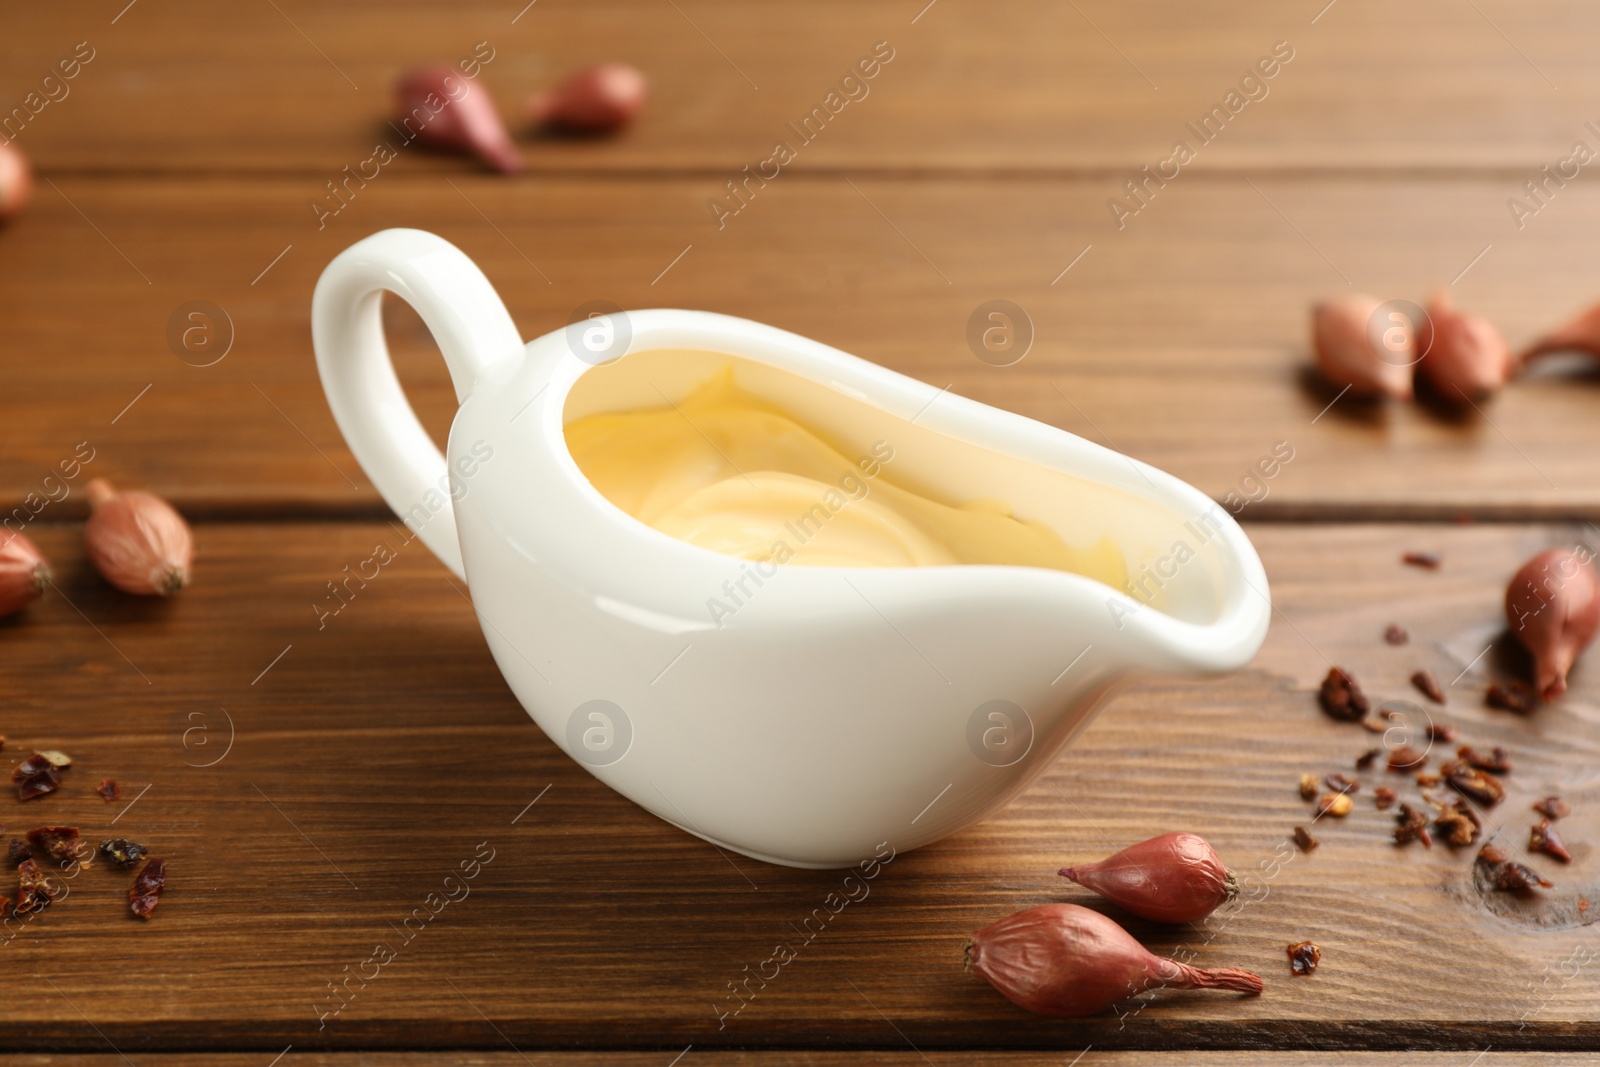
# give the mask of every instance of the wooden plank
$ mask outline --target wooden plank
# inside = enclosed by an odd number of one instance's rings
[[[918,1064],[975,1064],[984,1067],[1060,1067],[1061,1054],[973,1050],[954,1052],[818,1051],[692,1050],[680,1061],[689,1067],[710,1063],[723,1067],[765,1067],[771,1063],[806,1067],[913,1067]],[[1364,1067],[1397,1064],[1407,1067],[1460,1067],[1460,1052],[1204,1052],[1109,1052],[1089,1050],[1074,1067],[1183,1064],[1195,1067],[1302,1067]],[[299,1067],[523,1067],[528,1061],[521,1052],[477,1052],[295,1053],[283,1062]],[[661,1052],[608,1051],[603,1053],[528,1050],[553,1067],[586,1067],[615,1064],[619,1067],[661,1067]],[[1475,1062],[1483,1067],[1539,1067],[1552,1063],[1564,1067],[1595,1067],[1600,1057],[1592,1053],[1506,1053],[1491,1051]],[[260,1053],[141,1054],[141,1061],[173,1067],[261,1067]],[[60,1059],[47,1055],[0,1055],[0,1067],[55,1067]],[[126,1061],[116,1054],[75,1055],[72,1062],[88,1067],[125,1067]]]
[[[146,842],[171,861],[171,888],[150,924],[127,915],[123,873],[97,866],[76,876],[70,897],[0,942],[11,983],[0,1043],[10,1050],[121,1050],[383,1048],[555,1048],[865,1047],[892,1052],[1003,1046],[1061,1050],[1164,1048],[1576,1048],[1593,1045],[1600,1028],[1591,928],[1575,899],[1600,900],[1599,674],[1581,663],[1569,698],[1525,720],[1481,707],[1485,679],[1516,664],[1484,650],[1498,626],[1501,582],[1528,553],[1574,535],[1558,526],[1253,526],[1281,612],[1251,668],[1217,682],[1144,681],[1118,699],[1035,789],[985,824],[885,865],[869,896],[838,915],[737,1016],[719,1017],[729,984],[765,958],[839,884],[840,872],[794,871],[727,856],[646,814],[581,771],[525,719],[487,658],[469,603],[441,567],[386,525],[201,525],[195,586],[168,603],[114,595],[85,570],[71,524],[38,529],[62,589],[0,627],[10,667],[0,678],[8,763],[37,746],[63,749],[76,758],[62,793],[26,804],[0,799],[0,819],[15,830],[43,822],[79,824],[95,841],[114,832]],[[1008,912],[1055,899],[1094,903],[1053,871],[1174,827],[1204,833],[1250,882],[1250,895],[1190,930],[1127,922],[1155,951],[1193,951],[1201,964],[1254,966],[1268,978],[1263,998],[1170,994],[1128,1016],[1057,1022],[1026,1017],[960,967],[965,934]],[[1560,791],[1576,810],[1562,825],[1575,856],[1544,903],[1521,905],[1471,888],[1469,852],[1393,848],[1390,816],[1370,807],[1374,772],[1349,819],[1315,825],[1322,846],[1308,857],[1284,850],[1289,829],[1309,816],[1294,787],[1301,772],[1346,771],[1373,736],[1318,712],[1312,691],[1331,660],[1355,672],[1375,699],[1412,695],[1405,678],[1420,665],[1450,681],[1449,707],[1435,712],[1475,744],[1505,744],[1516,763],[1507,802],[1489,813],[1516,852],[1531,820],[1530,798]],[[398,557],[318,630],[324,582],[389,541]],[[494,853],[463,894],[416,930],[401,925],[483,843]],[[333,1014],[328,984],[359,970],[380,942],[396,954]],[[1288,976],[1283,945],[1309,936],[1324,947],[1323,967],[1309,980]],[[1407,549],[1440,551],[1436,573],[1401,566]],[[121,807],[92,794],[103,775],[122,782]],[[1409,628],[1412,644],[1391,648],[1379,635],[1390,621]]]
[[[1575,185],[1518,233],[1503,208],[1513,186],[1497,178],[1403,181],[1185,177],[1117,232],[1103,211],[1111,180],[835,179],[794,175],[773,183],[719,231],[704,205],[712,179],[538,178],[523,184],[400,173],[373,182],[320,230],[307,204],[318,188],[302,179],[69,179],[41,189],[36,209],[0,236],[0,315],[10,328],[6,417],[0,436],[0,499],[14,507],[85,440],[96,453],[92,471],[153,486],[198,514],[378,513],[376,497],[337,434],[317,383],[308,340],[309,293],[322,266],[346,245],[384,226],[420,225],[455,241],[486,269],[528,338],[565,324],[582,303],[601,297],[623,307],[692,306],[759,319],[819,339],[929,382],[1111,444],[1222,497],[1247,490],[1251,468],[1281,440],[1295,452],[1252,514],[1600,516],[1594,379],[1567,375],[1526,380],[1463,418],[1418,405],[1363,406],[1307,383],[1309,303],[1350,288],[1418,300],[1455,278],[1460,301],[1489,315],[1520,345],[1596,295],[1587,234],[1600,222],[1600,190]],[[389,317],[397,358],[424,422],[442,439],[455,403],[444,368],[417,318],[401,305]],[[1020,305],[1035,327],[1033,349],[1015,366],[991,367],[968,346],[967,324],[979,305],[999,297]],[[220,362],[173,345],[169,332],[191,300],[213,301],[230,317],[234,346]],[[75,496],[51,513],[73,515]]]
[[[1233,4],[1091,3],[1074,8],[1037,0],[970,5],[832,0],[780,7],[721,1],[580,3],[547,0],[528,10],[499,2],[316,4],[313,0],[221,7],[194,0],[124,9],[127,0],[98,0],[66,11],[41,4],[10,13],[0,91],[5,113],[46,89],[43,79],[84,40],[96,57],[22,128],[18,138],[47,170],[296,171],[331,176],[367,157],[390,115],[389,89],[398,71],[419,61],[456,62],[487,40],[495,55],[481,76],[509,116],[533,93],[577,65],[610,57],[633,61],[651,75],[655,99],[635,131],[615,143],[526,142],[528,166],[540,170],[711,168],[722,173],[761,161],[879,40],[890,42],[895,59],[792,165],[810,168],[1105,169],[1132,171],[1166,157],[1180,137],[1200,150],[1196,167],[1421,168],[1447,174],[1464,165],[1532,169],[1561,159],[1595,116],[1583,106],[1600,88],[1586,45],[1600,27],[1594,6],[1569,0],[1526,8],[1496,0],[1474,7],[1438,0],[1396,6],[1368,0],[1290,10],[1264,0]],[[1278,41],[1289,41],[1294,59],[1207,146],[1188,133]]]

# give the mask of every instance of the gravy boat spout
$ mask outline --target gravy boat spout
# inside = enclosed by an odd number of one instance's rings
[[[1143,672],[1214,675],[1246,665],[1263,641],[1271,612],[1266,573],[1244,533],[1215,501],[1167,474],[1061,430],[942,391],[812,340],[746,320],[691,310],[650,310],[601,314],[522,345],[498,297],[474,265],[445,241],[419,231],[384,231],[346,250],[323,273],[312,308],[317,357],[334,414],[356,455],[392,508],[469,586],[490,650],[516,696],[547,736],[594,775],[662,819],[713,843],[765,861],[803,867],[844,867],[928,843],[982,819],[1031,785],[1115,690]],[[987,564],[855,567],[766,564],[688,544],[631,516],[596,489],[569,451],[565,427],[592,414],[673,408],[705,381],[730,371],[740,388],[791,415],[849,455],[874,458],[878,478],[951,504],[997,500],[1075,549],[1113,551],[1119,582],[1043,567]],[[461,400],[444,457],[426,439],[389,368],[376,306],[381,289],[411,301],[437,337]],[[824,498],[809,512],[819,523],[838,510]]]

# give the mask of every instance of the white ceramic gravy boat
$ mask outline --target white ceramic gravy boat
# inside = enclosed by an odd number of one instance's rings
[[[319,371],[338,426],[383,498],[470,589],[489,647],[515,695],[547,735],[598,778],[658,816],[715,844],[761,860],[801,867],[847,867],[873,855],[883,842],[904,852],[979,821],[1031,785],[1119,685],[1138,673],[1221,674],[1248,663],[1264,638],[1271,610],[1265,573],[1248,539],[1226,512],[1199,491],[1156,469],[1042,423],[965,399],[786,331],[723,315],[682,310],[619,312],[547,334],[526,345],[484,274],[452,244],[420,230],[385,230],[333,259],[316,286],[311,319]],[[563,424],[593,412],[664,407],[732,361],[740,385],[865,456],[876,441],[892,446],[891,481],[951,501],[996,498],[1081,546],[1109,535],[1125,555],[1137,597],[1079,575],[1037,568],[982,565],[905,568],[784,567],[757,585],[749,562],[679,541],[625,514],[591,486],[567,450]],[[460,400],[444,458],[415,418],[389,360],[378,308],[385,289],[410,303],[434,333]]]

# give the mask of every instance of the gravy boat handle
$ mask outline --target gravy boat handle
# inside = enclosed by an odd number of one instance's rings
[[[339,254],[321,274],[313,295],[311,325],[319,375],[335,419],[350,449],[387,504],[457,576],[465,578],[452,501],[453,489],[445,459],[415,416],[392,365],[383,332],[380,310],[382,292],[392,292],[412,306],[429,328],[447,364],[459,403],[481,381],[520,360],[524,343],[505,306],[483,272],[461,251],[437,235],[414,229],[389,229],[365,238]]]

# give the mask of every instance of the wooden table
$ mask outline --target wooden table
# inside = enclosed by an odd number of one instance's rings
[[[56,563],[59,589],[0,628],[5,759],[58,747],[77,761],[59,795],[0,807],[11,833],[51,821],[142,839],[170,860],[172,887],[148,925],[128,917],[121,874],[86,870],[68,900],[0,938],[5,1062],[257,1064],[486,1063],[1523,1064],[1600,1062],[1600,951],[1580,899],[1600,900],[1600,675],[1585,663],[1568,697],[1524,720],[1482,706],[1486,683],[1525,669],[1499,635],[1499,593],[1517,563],[1543,546],[1600,538],[1600,390],[1585,372],[1543,373],[1468,414],[1339,400],[1306,377],[1308,303],[1349,289],[1417,300],[1445,285],[1521,343],[1595,296],[1600,187],[1585,169],[1518,226],[1506,202],[1596,133],[1598,12],[1580,0],[1185,4],[834,0],[783,6],[692,0],[200,4],[193,0],[7,6],[0,102],[8,110],[85,41],[94,58],[17,136],[41,176],[32,210],[0,233],[0,319],[5,325],[0,501],[22,507],[60,462],[87,447],[90,473],[165,493],[197,523],[196,583],[170,602],[133,601],[104,587],[83,561],[81,482],[27,527]],[[464,588],[416,544],[321,628],[315,608],[341,568],[400,536],[333,424],[311,362],[307,306],[316,274],[354,239],[397,224],[439,232],[482,264],[529,338],[561,325],[584,302],[707,308],[767,321],[1121,449],[1225,498],[1280,441],[1295,456],[1242,513],[1275,588],[1273,631],[1251,667],[1221,682],[1146,682],[1117,699],[1043,781],[995,819],[895,862],[735,1018],[718,1019],[729,990],[841,877],[731,858],[648,815],[586,774],[531,725],[492,666]],[[1004,913],[1049,900],[1089,901],[1054,870],[1174,827],[1204,833],[1258,890],[1195,928],[1128,927],[1155,949],[1264,973],[1264,997],[1166,994],[1126,1015],[1063,1022],[1027,1017],[961,968],[963,936]],[[1370,737],[1317,711],[1316,682],[1336,662],[1381,698],[1405,697],[1417,667],[1454,681],[1435,716],[1518,763],[1494,825],[1519,852],[1535,796],[1566,794],[1574,859],[1542,904],[1521,905],[1473,889],[1470,851],[1396,849],[1368,791],[1308,856],[1286,849],[1301,773],[1347,770]],[[394,75],[413,62],[463,59],[485,40],[495,55],[480,77],[507,109],[576,64],[617,56],[648,71],[655,96],[634,131],[611,141],[525,140],[526,174],[506,180],[457,159],[407,150],[320,227],[311,203],[384,137]],[[720,228],[707,204],[883,40],[894,58],[797,158]],[[1212,143],[1118,228],[1108,204],[1280,42],[1294,55]],[[418,413],[442,437],[455,404],[443,366],[414,313],[390,301],[388,333]],[[1026,359],[1004,368],[977,359],[964,338],[972,309],[993,298],[1020,304],[1036,332]],[[174,313],[193,300],[219,306],[214,363],[168,340]],[[464,860],[489,854],[468,892],[422,924],[402,925]],[[1290,978],[1283,946],[1309,937],[1324,949],[1314,978]],[[351,981],[380,943],[394,953],[375,979]],[[1412,548],[1443,555],[1435,573],[1399,563]],[[107,775],[125,791],[114,806],[91,791]],[[1381,641],[1391,621],[1411,631],[1406,647]]]

